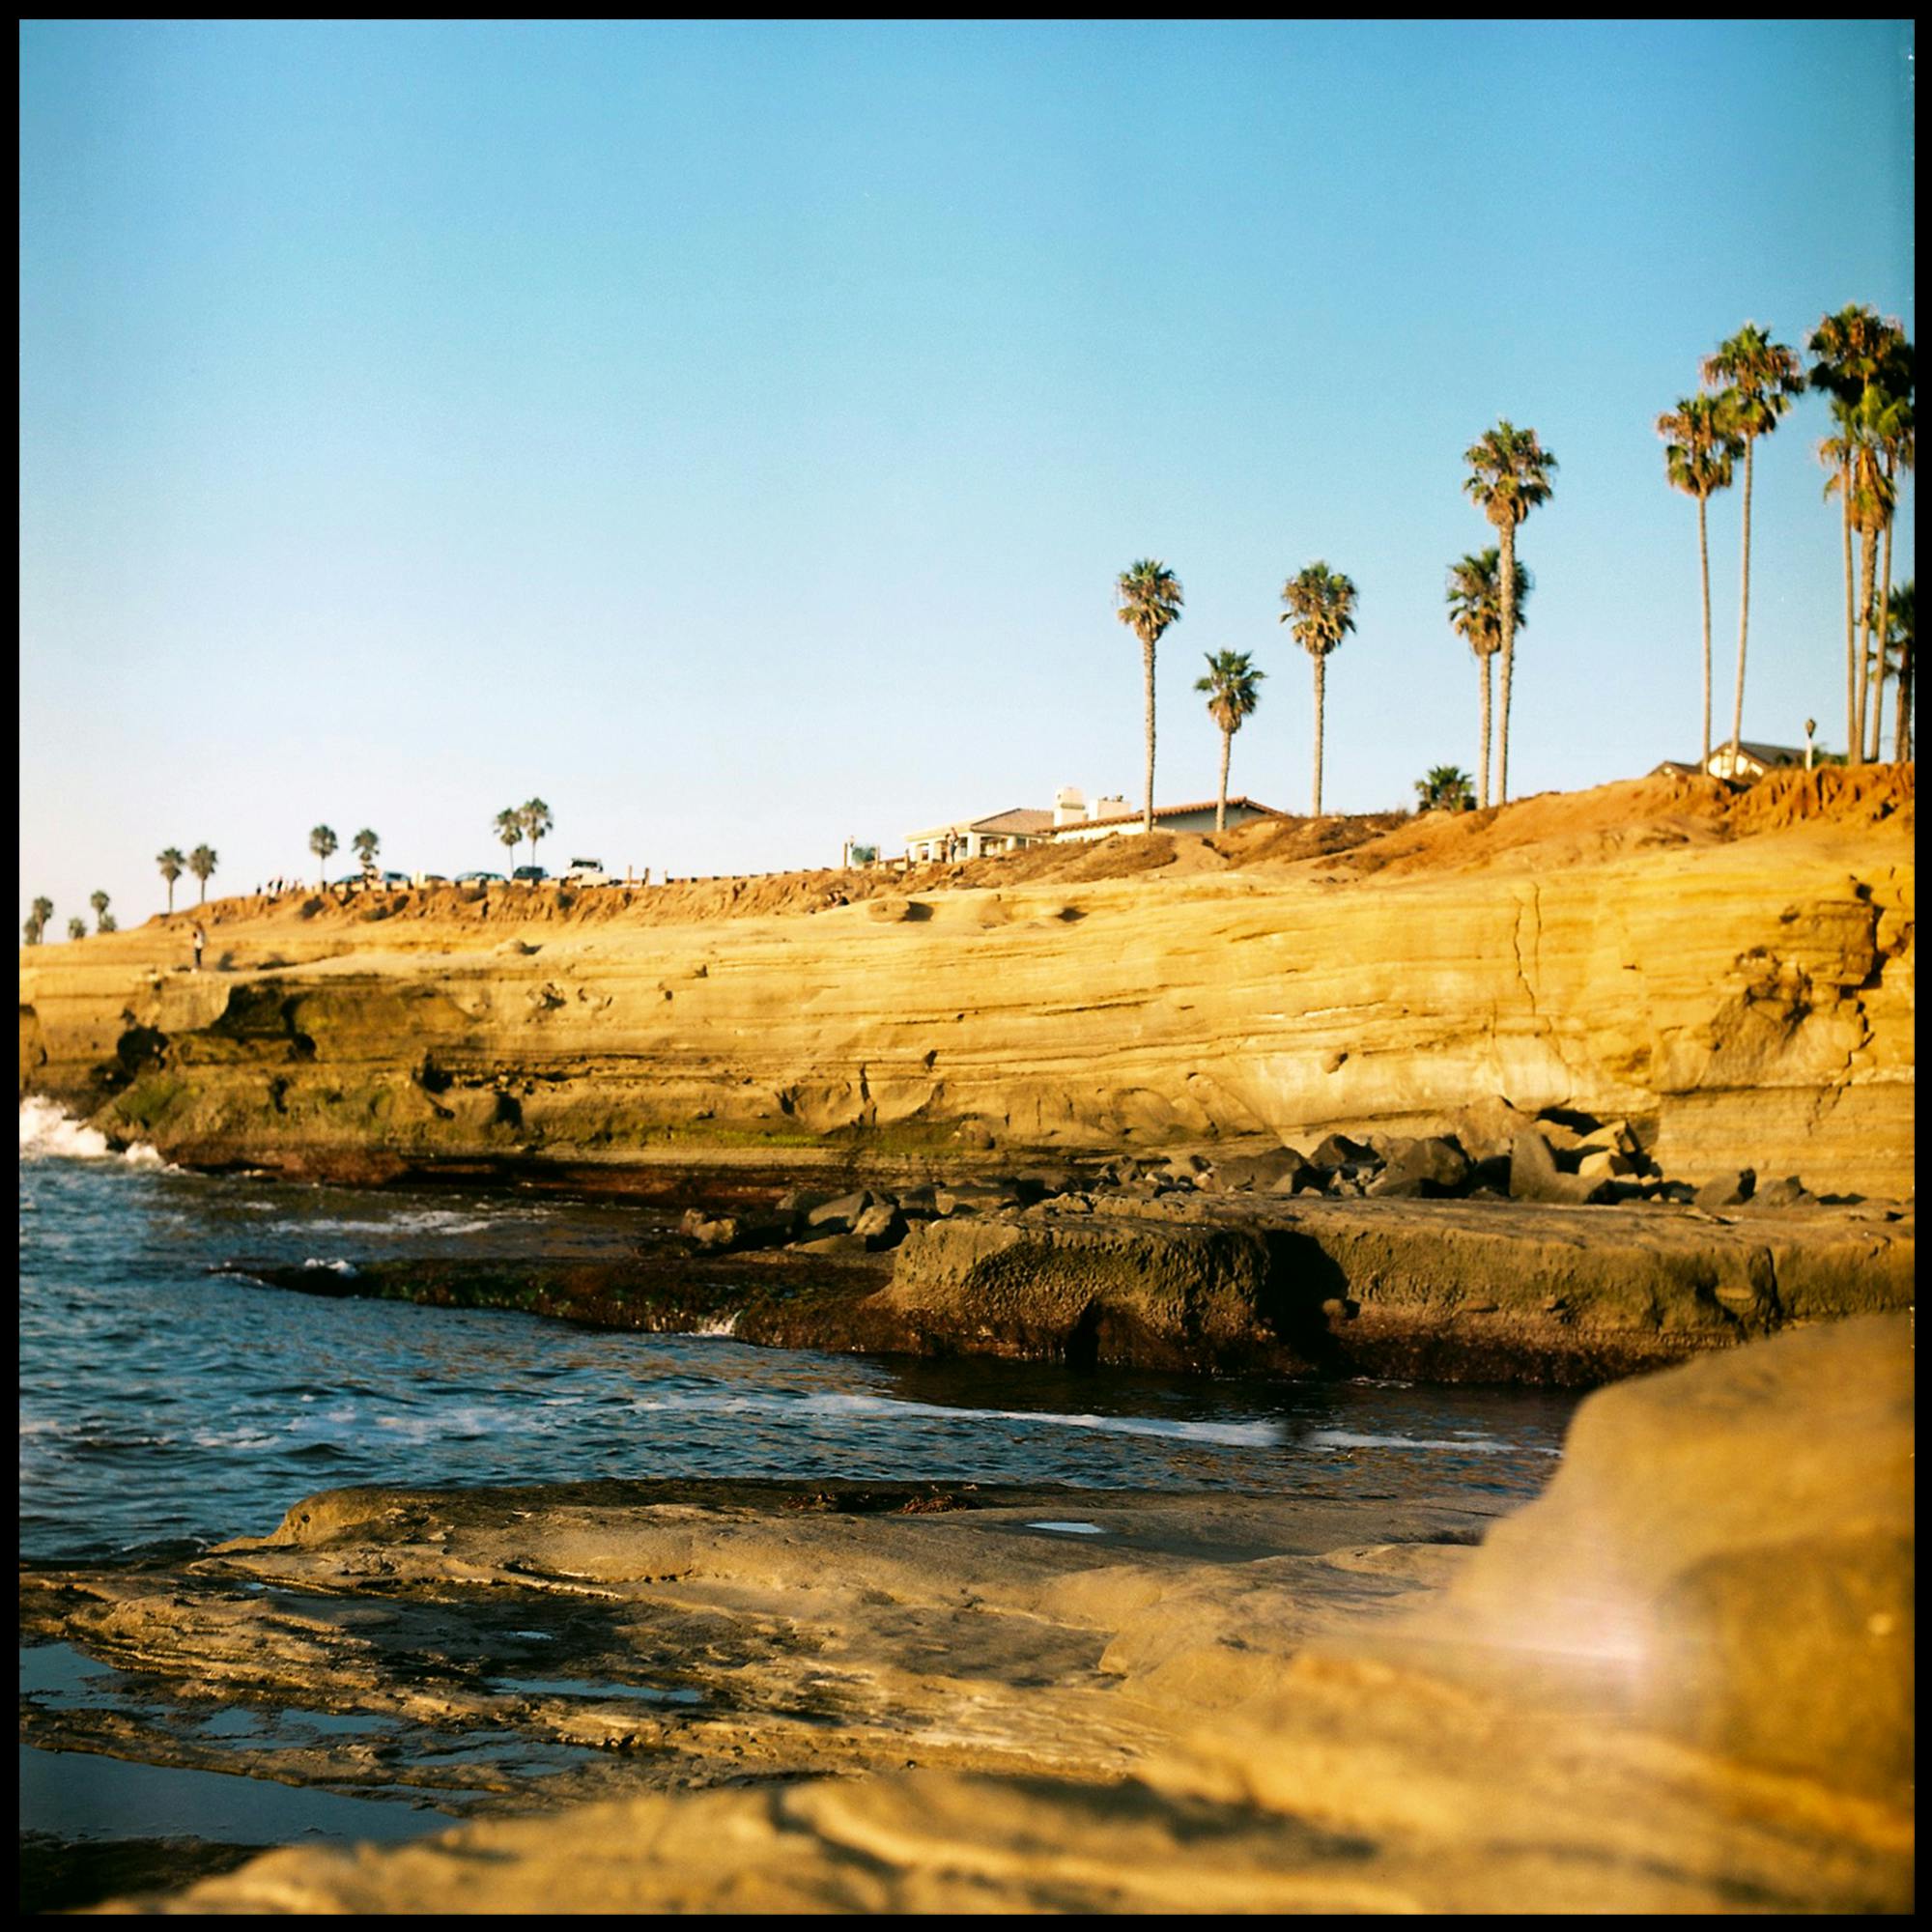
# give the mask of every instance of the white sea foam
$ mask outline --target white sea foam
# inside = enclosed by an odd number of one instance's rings
[[[869,1395],[845,1393],[727,1395],[707,1393],[674,1393],[639,1399],[639,1408],[799,1415],[856,1421],[1008,1421],[1102,1433],[1247,1447],[1271,1447],[1283,1439],[1282,1428],[1272,1421],[1230,1423],[1022,1410],[993,1410],[937,1406]]]
[[[1344,1430],[1317,1430],[1302,1439],[1310,1446],[1323,1448],[1384,1448],[1404,1450],[1449,1450],[1482,1454],[1506,1452],[1510,1445],[1486,1436],[1464,1435],[1453,1438],[1423,1438],[1393,1435],[1360,1433]]]
[[[402,1211],[384,1219],[319,1217],[281,1221],[275,1232],[342,1235],[379,1235],[403,1234],[460,1235],[487,1232],[506,1218],[527,1218],[515,1212],[487,1217],[453,1209],[422,1209]]]
[[[304,1269],[333,1271],[345,1277],[355,1277],[358,1271],[353,1264],[343,1259],[323,1259],[310,1257],[305,1259],[302,1264]]]
[[[121,1157],[132,1165],[173,1171],[152,1146],[136,1144],[118,1156],[102,1132],[69,1116],[59,1105],[42,1096],[30,1096],[19,1103],[19,1160],[35,1161],[52,1158],[99,1159]]]

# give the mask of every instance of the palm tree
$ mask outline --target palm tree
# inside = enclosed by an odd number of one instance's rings
[[[100,911],[97,921],[97,931],[103,934],[118,931],[118,921],[110,911]]]
[[[189,856],[187,862],[188,869],[200,883],[199,902],[205,903],[207,883],[218,867],[218,853],[213,848],[204,843],[197,846]]]
[[[1894,583],[1886,602],[1886,656],[1891,675],[1899,681],[1899,715],[1891,729],[1891,757],[1901,765],[1913,754],[1913,580],[1909,578],[1902,583]],[[33,910],[39,912],[43,900],[33,901]]]
[[[1209,674],[1196,681],[1195,691],[1208,695],[1208,710],[1222,736],[1216,825],[1217,834],[1225,831],[1228,778],[1233,735],[1259,705],[1258,684],[1266,674],[1252,666],[1251,656],[1225,650],[1217,655],[1206,655]]]
[[[1282,601],[1290,607],[1279,621],[1291,623],[1293,633],[1313,660],[1315,699],[1315,738],[1313,779],[1313,815],[1320,817],[1321,809],[1323,741],[1325,724],[1325,658],[1355,628],[1356,587],[1347,576],[1330,572],[1324,561],[1318,560],[1306,567],[1283,586]]]
[[[1705,384],[1722,384],[1732,412],[1734,432],[1744,440],[1743,531],[1739,652],[1731,746],[1734,762],[1741,738],[1749,598],[1750,515],[1755,440],[1773,433],[1805,384],[1799,356],[1788,347],[1775,342],[1753,323],[1748,323],[1703,363],[1701,374]]]
[[[53,900],[43,895],[39,895],[32,901],[31,912],[33,920],[44,930],[51,922],[54,910]]]
[[[379,834],[365,827],[354,836],[351,842],[358,857],[362,872],[366,875],[374,872],[376,855],[380,845]]]
[[[1530,511],[1548,500],[1552,491],[1548,478],[1559,467],[1553,452],[1543,449],[1533,429],[1518,430],[1504,418],[1464,453],[1471,471],[1463,486],[1499,534],[1500,581],[1515,582],[1515,531]],[[1501,687],[1495,795],[1498,804],[1507,803],[1509,732],[1512,694],[1515,613],[1513,599],[1501,611]]]
[[[522,815],[517,808],[507,808],[497,813],[493,823],[496,836],[513,857],[515,848],[522,840],[524,834]]]
[[[27,946],[37,946],[42,943],[43,923],[30,916],[22,926],[24,942]]]
[[[1857,533],[1860,544],[1861,592],[1855,601],[1849,701],[1849,763],[1860,764],[1866,759],[1867,683],[1877,613],[1874,589],[1880,533],[1889,522],[1895,492],[1886,470],[1883,446],[1888,399],[1877,384],[1866,384],[1854,404],[1834,396],[1831,407],[1840,434],[1820,444],[1820,456],[1830,466],[1825,495],[1842,494],[1847,530]]]
[[[103,931],[115,929],[108,922],[109,894],[102,890],[98,890],[90,895],[89,903],[96,916],[96,931]]]
[[[531,846],[531,864],[534,868],[537,841],[552,830],[553,821],[550,807],[539,798],[534,797],[520,809],[519,817],[522,828]]]
[[[1463,812],[1476,806],[1469,774],[1452,765],[1441,765],[1431,769],[1415,785],[1420,810],[1427,811],[1440,810]]]
[[[1864,419],[1865,429],[1877,439],[1885,477],[1894,496],[1898,467],[1912,468],[1913,349],[1896,320],[1883,320],[1867,305],[1851,305],[1823,320],[1806,344],[1814,359],[1808,383],[1831,393],[1842,434],[1820,444],[1820,458],[1837,470],[1836,489],[1843,506],[1848,738],[1855,763],[1867,754],[1864,732],[1852,733],[1866,711],[1863,693],[1871,653],[1871,613],[1860,611],[1854,586],[1853,537],[1861,495],[1850,471],[1856,457],[1855,440],[1845,434],[1842,411],[1860,411],[1868,390],[1877,385],[1895,410],[1877,405]],[[1889,588],[1891,510],[1888,505],[1881,521],[1885,539],[1881,606]],[[1876,758],[1878,738],[1874,716],[1869,754]],[[1887,631],[1881,607],[1877,638],[1883,639]],[[1861,653],[1858,634],[1863,628],[1866,646]]]
[[[1696,500],[1702,611],[1703,684],[1701,765],[1708,767],[1711,755],[1712,688],[1711,607],[1706,508],[1710,495],[1732,484],[1734,460],[1744,449],[1743,440],[1735,430],[1724,397],[1701,394],[1680,400],[1674,411],[1660,415],[1655,426],[1665,441],[1666,473],[1668,482]]]
[[[1856,407],[1867,382],[1876,375],[1884,359],[1888,325],[1868,306],[1854,304],[1823,319],[1805,344],[1814,360],[1807,379],[1811,387],[1828,391],[1837,406]],[[1860,668],[1853,538],[1854,528],[1854,490],[1851,472],[1852,446],[1843,435],[1819,443],[1819,459],[1836,472],[1836,488],[1842,506],[1846,651],[1848,744],[1856,748],[1861,741],[1853,736],[1859,710]]]
[[[326,885],[326,867],[327,860],[338,848],[337,837],[327,824],[321,824],[312,829],[309,838],[309,848],[317,857],[319,864],[319,890]]]
[[[1479,770],[1480,803],[1485,810],[1491,803],[1492,684],[1490,664],[1503,641],[1500,603],[1500,550],[1493,546],[1478,554],[1466,554],[1450,567],[1447,596],[1451,627],[1468,642],[1480,668],[1480,748]],[[1526,627],[1525,603],[1534,583],[1530,574],[1520,562],[1515,563],[1514,631]]]
[[[87,936],[87,929],[84,921],[77,916],[71,917],[68,923],[68,937],[70,941],[78,941]]]
[[[1882,380],[1887,399],[1874,427],[1884,463],[1888,488],[1884,522],[1877,634],[1878,644],[1870,754],[1875,761],[1880,754],[1879,713],[1882,709],[1886,641],[1890,636],[1889,613],[1893,526],[1896,519],[1897,472],[1915,469],[1914,374],[1912,345],[1904,340]]]
[[[170,846],[157,855],[157,867],[167,886],[167,911],[171,916],[174,887],[185,868],[185,859],[179,848]]]
[[[1133,564],[1117,579],[1117,616],[1140,638],[1143,655],[1146,746],[1144,833],[1152,831],[1155,749],[1155,716],[1154,672],[1156,643],[1167,628],[1179,618],[1184,599],[1180,582],[1159,560],[1142,559]]]

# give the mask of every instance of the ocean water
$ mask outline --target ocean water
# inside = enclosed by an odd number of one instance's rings
[[[1462,1494],[1474,1506],[1506,1509],[1533,1496],[1550,1477],[1576,1397],[1555,1392],[1209,1380],[986,1362],[935,1363],[753,1348],[724,1337],[595,1333],[528,1316],[294,1295],[210,1271],[240,1261],[344,1269],[373,1256],[598,1256],[662,1237],[668,1216],[631,1206],[443,1190],[356,1190],[174,1172],[150,1152],[121,1155],[41,1101],[22,1106],[20,1176],[20,1554],[35,1561],[96,1560],[186,1548],[270,1529],[292,1503],[320,1489],[374,1481],[435,1488],[581,1479],[714,1476],[1059,1483],[1094,1489],[1211,1490],[1376,1497]]]

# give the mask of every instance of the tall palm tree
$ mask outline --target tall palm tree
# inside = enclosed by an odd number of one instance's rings
[[[207,883],[218,867],[218,853],[213,848],[205,843],[197,846],[189,856],[187,862],[188,869],[200,883],[199,903],[205,903]]]
[[[1559,468],[1555,455],[1541,445],[1534,429],[1518,430],[1506,419],[1502,419],[1464,453],[1471,471],[1463,487],[1499,533],[1500,582],[1515,582],[1515,533],[1518,526],[1551,495],[1550,475]],[[1512,693],[1515,616],[1513,601],[1502,606],[1500,721],[1497,753],[1496,803],[1508,802],[1508,753]]]
[[[71,917],[68,925],[68,937],[70,941],[78,941],[88,935],[85,922],[78,916]]]
[[[1715,492],[1732,485],[1734,461],[1744,448],[1743,439],[1735,431],[1724,397],[1701,394],[1680,400],[1674,410],[1658,416],[1656,428],[1664,440],[1667,482],[1696,500],[1702,615],[1702,725],[1700,764],[1709,765],[1712,748],[1712,634],[1707,523],[1707,500]]]
[[[1814,361],[1807,377],[1811,388],[1828,391],[1836,406],[1856,408],[1865,385],[1884,364],[1889,334],[1898,331],[1868,306],[1853,304],[1822,319],[1805,345]],[[1853,763],[1860,761],[1861,743],[1855,730],[1860,708],[1860,667],[1854,551],[1854,488],[1851,474],[1852,445],[1843,435],[1820,442],[1819,459],[1836,473],[1836,492],[1841,497],[1842,517],[1847,696],[1847,740]]]
[[[1332,572],[1320,559],[1306,567],[1283,586],[1282,601],[1289,606],[1279,621],[1291,623],[1292,632],[1313,660],[1315,701],[1315,733],[1313,781],[1313,815],[1320,817],[1321,810],[1323,742],[1325,725],[1325,659],[1355,627],[1356,586],[1347,576]]]
[[[1861,594],[1856,599],[1849,724],[1849,762],[1856,765],[1866,759],[1867,668],[1873,659],[1872,639],[1877,617],[1874,590],[1880,534],[1889,520],[1895,492],[1884,465],[1883,427],[1889,402],[1876,384],[1866,384],[1854,404],[1834,396],[1831,407],[1839,434],[1821,444],[1820,455],[1830,465],[1825,495],[1843,494],[1847,526],[1860,539]]]
[[[1773,432],[1805,384],[1800,358],[1789,347],[1774,342],[1755,323],[1748,323],[1702,363],[1702,380],[1709,385],[1722,384],[1730,402],[1735,432],[1744,440],[1743,533],[1739,649],[1731,746],[1734,762],[1741,738],[1749,600],[1750,517],[1755,440]]]
[[[1886,607],[1888,621],[1888,660],[1897,686],[1893,757],[1896,762],[1906,762],[1913,754],[1911,716],[1914,691],[1914,642],[1915,581],[1909,580],[1890,588]],[[36,900],[36,911],[43,903]]]
[[[358,857],[361,868],[365,875],[374,872],[376,856],[380,845],[379,834],[365,827],[353,836],[351,842]]]
[[[157,855],[157,866],[167,887],[167,911],[171,916],[174,888],[185,868],[185,861],[180,849],[170,846]]]
[[[109,895],[104,890],[98,890],[90,895],[89,903],[96,916],[96,931],[103,931],[115,929],[109,923]]]
[[[1155,647],[1160,637],[1180,616],[1184,599],[1179,580],[1159,560],[1142,559],[1134,563],[1117,579],[1117,616],[1141,639],[1143,656],[1146,749],[1144,802],[1144,832],[1151,833],[1153,821],[1153,792],[1155,754]]]
[[[551,832],[553,823],[551,810],[540,798],[534,797],[520,809],[519,819],[525,835],[529,839],[531,850],[531,865],[535,865],[537,841]]]
[[[1889,614],[1893,526],[1896,519],[1897,472],[1915,469],[1916,445],[1913,388],[1914,380],[1912,344],[1904,341],[1883,379],[1887,399],[1874,428],[1884,461],[1888,488],[1883,529],[1883,556],[1881,561],[1873,712],[1870,756],[1876,761],[1880,754],[1879,713],[1882,709],[1886,642],[1890,637]]]
[[[31,910],[34,921],[44,930],[52,920],[54,909],[53,900],[43,895],[40,895],[33,900]]]
[[[1233,735],[1259,705],[1258,684],[1266,674],[1253,666],[1250,655],[1225,650],[1216,655],[1205,655],[1209,674],[1196,681],[1195,691],[1208,695],[1208,710],[1220,731],[1222,742],[1219,774],[1216,826],[1217,834],[1225,831],[1228,779]]]
[[[1447,595],[1450,626],[1468,642],[1480,668],[1480,752],[1478,780],[1481,805],[1486,810],[1491,802],[1492,692],[1491,664],[1502,643],[1502,616],[1500,605],[1500,550],[1493,546],[1478,554],[1466,554],[1450,567]],[[1515,590],[1512,618],[1513,631],[1526,627],[1525,604],[1534,582],[1527,569],[1518,561],[1515,567]]]
[[[319,861],[319,890],[326,885],[326,867],[327,860],[338,848],[337,837],[327,825],[322,824],[312,829],[309,838],[309,847]]]
[[[520,810],[515,808],[507,808],[497,813],[493,823],[496,836],[513,857],[515,848],[522,841],[524,835],[523,821]]]

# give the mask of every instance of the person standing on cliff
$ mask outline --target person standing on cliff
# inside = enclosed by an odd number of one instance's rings
[[[198,923],[191,928],[191,941],[194,958],[193,970],[198,974],[201,969],[203,952],[205,942],[205,933]]]

